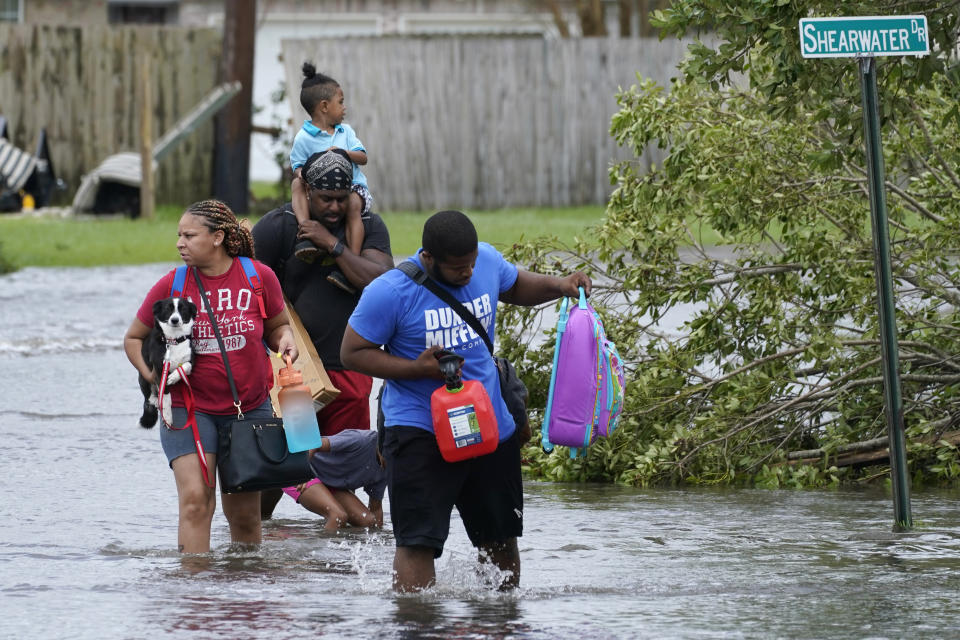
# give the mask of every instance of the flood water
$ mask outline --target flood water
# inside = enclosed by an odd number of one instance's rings
[[[526,483],[521,589],[504,595],[491,588],[455,516],[448,546],[438,565],[438,585],[424,594],[395,597],[389,585],[394,542],[388,526],[384,532],[349,531],[335,535],[323,533],[320,519],[284,498],[265,530],[264,544],[254,552],[231,549],[225,518],[218,511],[213,524],[213,552],[184,560],[176,552],[177,507],[174,484],[155,431],[136,426],[141,402],[135,374],[120,349],[121,337],[148,287],[173,265],[83,269],[30,269],[0,277],[0,474],[4,489],[0,497],[0,637],[5,638],[380,638],[943,638],[960,637],[960,492],[913,492],[914,532],[892,533],[892,498],[881,489],[805,492],[748,490],[654,489]]]

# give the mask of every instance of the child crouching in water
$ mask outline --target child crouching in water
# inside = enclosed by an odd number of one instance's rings
[[[346,237],[348,249],[356,254],[360,252],[365,234],[360,216],[370,212],[373,200],[367,187],[367,180],[358,165],[365,165],[368,160],[365,148],[350,125],[343,122],[346,111],[343,90],[335,80],[323,74],[319,74],[311,63],[305,62],[302,68],[304,78],[302,82],[300,98],[301,104],[310,116],[295,137],[289,159],[295,175],[291,185],[292,203],[295,217],[301,226],[310,219],[306,191],[300,178],[301,167],[311,155],[333,148],[345,151],[353,164],[353,185],[348,201],[346,220]],[[295,256],[305,262],[313,263],[323,252],[308,239],[303,239],[295,246]],[[334,285],[352,294],[356,291],[340,270],[335,269],[326,278]]]
[[[333,531],[346,524],[361,527],[383,527],[383,510],[382,501],[387,482],[383,459],[378,450],[377,431],[365,429],[346,429],[334,435],[322,437],[322,447],[311,451],[310,462],[316,478],[296,487],[282,489],[305,508],[326,518],[325,530]],[[366,507],[353,492],[361,486],[370,498]]]

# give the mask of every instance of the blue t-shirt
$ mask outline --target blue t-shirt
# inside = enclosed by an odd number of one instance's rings
[[[295,137],[290,155],[291,166],[294,170],[302,166],[311,155],[325,151],[333,146],[350,151],[367,151],[350,125],[342,123],[335,126],[335,130],[332,135],[318,128],[307,118]],[[367,187],[367,179],[357,164],[353,162],[353,184],[357,184]]]
[[[511,436],[515,429],[514,422],[501,397],[498,372],[491,356],[482,339],[444,302],[398,269],[393,269],[378,277],[365,288],[358,304],[348,323],[358,335],[375,344],[385,345],[392,355],[414,360],[428,347],[438,345],[465,358],[462,373],[463,380],[480,380],[488,394],[495,410],[501,442]],[[518,270],[490,245],[481,241],[471,281],[463,287],[441,285],[476,315],[493,341],[498,294],[510,289],[516,282]],[[386,380],[382,402],[386,426],[405,425],[433,431],[430,404],[431,394],[444,383],[438,379]],[[418,253],[412,260],[424,269]]]

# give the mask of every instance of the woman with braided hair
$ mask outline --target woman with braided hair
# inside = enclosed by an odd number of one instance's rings
[[[169,387],[173,408],[172,426],[161,426],[160,441],[173,471],[179,499],[179,551],[187,553],[209,552],[211,523],[216,507],[216,465],[219,431],[238,415],[212,322],[216,322],[222,336],[244,416],[251,418],[273,416],[268,392],[273,370],[263,347],[264,339],[271,350],[296,359],[298,355],[277,277],[267,265],[252,260],[262,286],[261,298],[253,291],[238,256],[253,258],[253,241],[249,230],[240,223],[227,205],[214,199],[190,204],[179,221],[176,247],[188,270],[181,296],[190,299],[199,309],[192,331],[193,365],[188,382],[193,392],[196,421],[206,464],[202,466],[191,428],[179,429],[188,422],[183,383]],[[128,359],[149,382],[154,377],[141,356],[141,346],[154,324],[152,304],[170,296],[176,271],[169,272],[150,289],[125,336],[123,345]],[[222,506],[234,543],[257,544],[261,541],[260,492],[222,494]],[[208,314],[197,283],[201,282],[214,315]]]

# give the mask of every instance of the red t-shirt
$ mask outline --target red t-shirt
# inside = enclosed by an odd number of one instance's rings
[[[273,377],[272,368],[263,340],[263,322],[256,297],[251,288],[239,260],[235,259],[231,267],[225,274],[216,277],[200,276],[217,319],[243,411],[253,409],[266,399]],[[192,332],[193,366],[189,379],[193,391],[197,409],[204,413],[227,415],[235,412],[232,396],[216,337],[201,298],[191,269],[187,274],[183,294],[199,308]],[[272,318],[285,310],[281,288],[275,273],[265,264],[253,261],[263,285],[263,300],[267,318]],[[152,308],[155,301],[169,297],[174,275],[172,270],[151,288],[137,313],[137,318],[151,328],[154,323]],[[182,382],[169,387],[173,406],[184,407]]]

